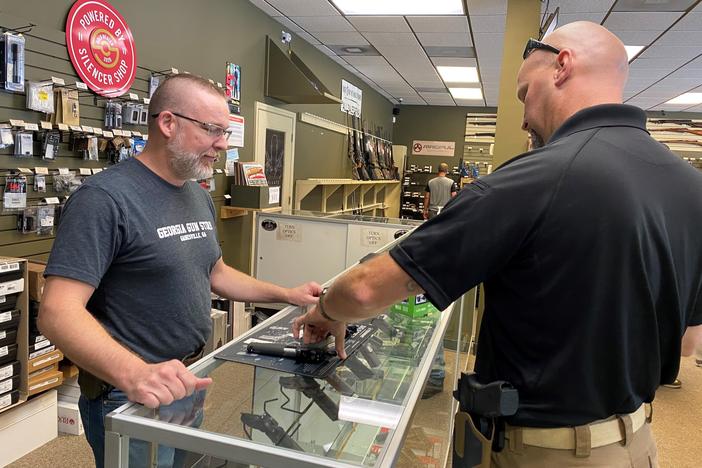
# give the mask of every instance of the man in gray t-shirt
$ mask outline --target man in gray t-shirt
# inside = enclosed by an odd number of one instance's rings
[[[423,213],[424,219],[430,219],[437,215],[448,201],[455,196],[458,190],[457,184],[453,180],[446,176],[448,172],[448,165],[442,162],[439,166],[437,177],[429,180],[425,190],[424,206]]]
[[[313,282],[289,289],[259,281],[224,264],[217,238],[215,209],[209,194],[191,179],[210,178],[219,152],[227,148],[229,110],[222,92],[202,78],[184,74],[169,77],[157,88],[150,101],[149,141],[142,154],[91,177],[67,202],[46,270],[47,277],[39,317],[39,329],[81,368],[79,405],[87,437],[99,468],[104,460],[104,415],[128,399],[153,408],[179,401],[200,401],[201,391],[212,382],[209,378],[197,378],[185,366],[199,356],[210,333],[211,292],[237,301],[290,303],[300,305],[315,303],[322,287]],[[159,467],[165,453],[159,449]]]

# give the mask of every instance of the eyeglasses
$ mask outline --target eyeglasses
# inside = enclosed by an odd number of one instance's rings
[[[168,111],[176,116],[190,121],[197,124],[204,130],[205,130],[210,137],[217,139],[221,138],[223,135],[227,139],[231,136],[232,130],[224,128],[218,125],[201,121],[172,111]],[[159,113],[155,114],[151,114],[151,118],[156,118],[161,114]]]
[[[534,39],[530,38],[527,43],[523,53],[523,59],[526,59],[534,50],[539,49],[545,50],[556,54],[560,54],[560,49],[554,47],[550,45]]]

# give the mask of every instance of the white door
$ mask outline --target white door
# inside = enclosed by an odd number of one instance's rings
[[[255,102],[255,140],[254,155],[255,161],[264,165],[265,171],[269,186],[280,186],[281,205],[284,210],[292,209],[294,150],[296,114],[282,109],[259,102]]]

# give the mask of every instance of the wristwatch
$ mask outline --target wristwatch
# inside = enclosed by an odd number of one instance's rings
[[[323,306],[323,299],[327,292],[329,288],[325,287],[321,292],[319,296],[318,303],[318,308],[320,312],[321,315],[327,320],[334,322],[338,321],[328,315]]]

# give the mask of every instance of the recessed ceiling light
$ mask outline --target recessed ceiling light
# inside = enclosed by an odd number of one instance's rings
[[[479,83],[479,79],[476,67],[441,66],[436,67],[444,82],[449,83]]]
[[[483,100],[482,89],[480,88],[449,88],[450,92],[455,99],[476,100]]]
[[[682,105],[691,105],[702,104],[702,92],[688,92],[690,93],[685,93],[677,97],[666,102],[665,104]]]
[[[625,45],[625,47],[627,53],[629,63],[645,46],[637,46]]]
[[[330,0],[346,15],[401,15],[405,16],[412,15],[463,15],[464,13],[462,0],[432,0],[430,3],[425,0]]]

